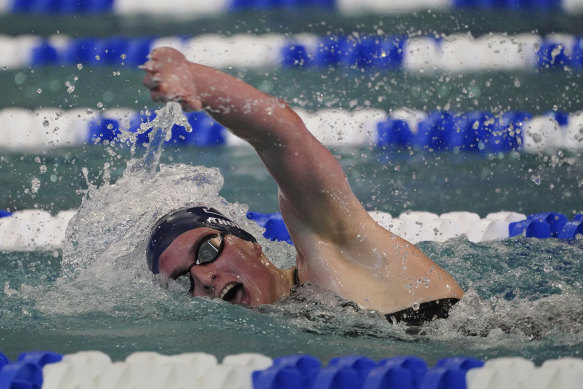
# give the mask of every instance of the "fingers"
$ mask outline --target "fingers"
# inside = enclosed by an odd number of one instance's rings
[[[200,100],[196,95],[196,89],[191,76],[186,59],[183,54],[174,49],[166,47],[160,47],[152,50],[146,63],[139,67],[146,72],[143,81],[144,86],[150,90],[150,96],[154,102],[160,102],[175,101],[181,104],[184,110],[202,110],[202,104]]]

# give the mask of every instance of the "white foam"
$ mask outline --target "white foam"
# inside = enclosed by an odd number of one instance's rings
[[[555,119],[547,116],[538,116],[533,118],[524,124],[524,135],[523,139],[524,143],[524,149],[528,152],[542,152],[546,150],[553,150],[562,147],[563,136],[560,127]]]
[[[564,133],[564,139],[563,143],[564,147],[572,151],[579,150],[583,149],[583,112],[577,112],[569,116],[569,120],[566,131]]]

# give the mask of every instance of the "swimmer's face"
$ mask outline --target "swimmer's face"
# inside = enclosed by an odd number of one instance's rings
[[[265,257],[259,244],[244,240],[229,234],[223,236],[222,249],[214,261],[201,265],[190,266],[195,262],[196,253],[200,243],[210,238],[210,242],[218,246],[220,232],[211,228],[199,228],[180,234],[160,256],[159,261],[159,272],[170,278],[175,279],[182,276],[188,276],[189,268],[193,283],[191,292],[193,296],[213,298],[221,298],[234,304],[249,305],[271,304],[282,296],[281,289],[283,279],[280,271]]]

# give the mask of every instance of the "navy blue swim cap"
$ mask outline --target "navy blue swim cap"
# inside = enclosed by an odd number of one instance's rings
[[[256,243],[256,239],[250,234],[242,229],[221,213],[215,209],[202,206],[195,207],[186,207],[175,210],[167,214],[158,220],[152,230],[148,244],[147,251],[147,259],[148,265],[151,271],[156,274],[159,272],[159,257],[177,237],[185,232],[202,227],[207,227],[236,236],[242,239]]]

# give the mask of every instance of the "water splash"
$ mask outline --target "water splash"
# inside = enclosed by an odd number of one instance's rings
[[[144,132],[151,128],[153,128],[149,135],[149,142],[146,154],[143,159],[144,163],[143,167],[146,173],[151,176],[158,167],[163,148],[164,141],[169,141],[172,136],[172,129],[175,124],[186,128],[186,132],[191,132],[192,128],[183,114],[181,107],[177,102],[170,102],[165,106],[157,111],[154,119],[148,123],[142,123],[140,130]]]
[[[106,183],[100,187],[90,185],[79,209],[67,228],[62,264],[63,275],[70,278],[80,277],[83,271],[86,277],[88,267],[100,279],[107,278],[114,283],[138,277],[149,278],[150,274],[146,266],[145,255],[146,242],[153,224],[163,215],[179,207],[202,204],[216,208],[259,239],[264,246],[276,265],[290,262],[292,249],[286,243],[271,243],[262,237],[264,229],[246,218],[248,207],[243,204],[227,202],[219,193],[225,181],[217,168],[179,164],[168,165],[160,164],[164,140],[171,138],[171,129],[175,124],[184,126],[186,120],[178,104],[170,103],[157,112],[156,118],[146,126],[154,128],[150,135],[150,143],[143,159],[130,159],[123,175],[115,184]]]

